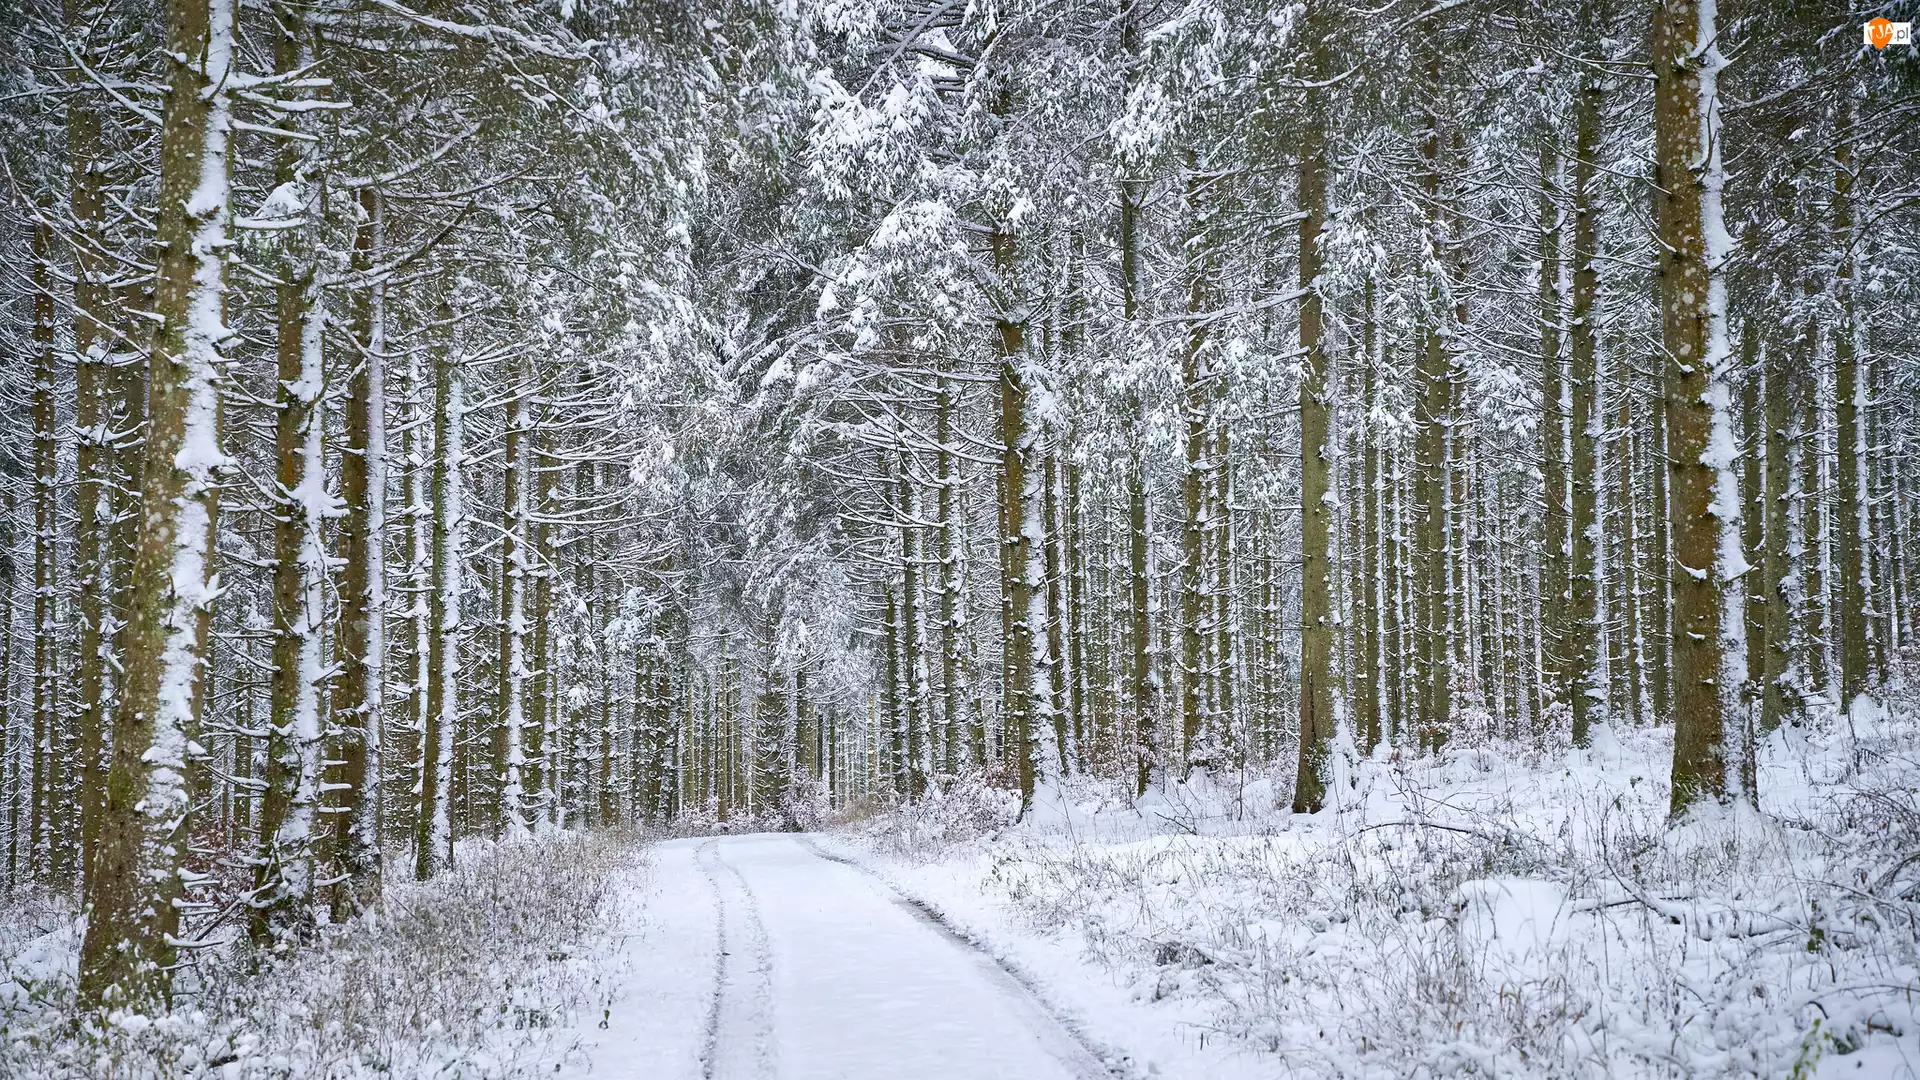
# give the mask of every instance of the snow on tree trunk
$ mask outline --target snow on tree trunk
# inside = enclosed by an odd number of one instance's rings
[[[253,891],[249,898],[249,935],[258,947],[310,935],[314,917],[317,804],[320,792],[324,625],[329,566],[322,540],[326,519],[336,512],[326,482],[323,441],[326,424],[325,287],[323,272],[307,249],[318,234],[319,194],[303,142],[286,139],[280,149],[274,188],[259,212],[242,222],[266,231],[265,250],[277,272],[277,376],[274,504],[273,645],[266,777]],[[311,60],[298,19],[286,14],[274,34],[275,69],[280,74],[296,73]]]
[[[1676,818],[1698,804],[1724,801],[1739,791],[1745,714],[1741,699],[1745,669],[1742,581],[1748,567],[1741,546],[1739,487],[1736,479],[1724,265],[1733,248],[1722,219],[1723,176],[1717,80],[1724,63],[1718,50],[1714,0],[1660,0],[1655,20],[1655,149],[1660,178],[1661,299],[1663,338],[1667,353],[1671,514],[1673,524],[1675,721],[1671,805]]]
[[[343,564],[340,588],[341,615],[336,633],[336,661],[340,670],[334,685],[333,716],[338,746],[332,753],[338,763],[332,788],[334,870],[342,879],[332,891],[332,915],[338,922],[371,904],[381,889],[383,700],[386,639],[385,553],[387,462],[385,415],[385,283],[361,281],[355,301],[351,339],[357,355],[347,384],[345,452],[341,456],[341,499],[344,511],[338,534]],[[368,273],[385,252],[382,198],[370,185],[357,194],[353,270]]]
[[[995,320],[998,380],[999,519],[1002,611],[1002,754],[1011,754],[1018,772],[1023,816],[1033,809],[1036,786],[1041,776],[1034,729],[1039,689],[1035,676],[1036,660],[1031,635],[1028,532],[1024,525],[1028,511],[1028,392],[1023,367],[1027,326],[1009,310]],[[1005,279],[1012,277],[1016,259],[1016,239],[1002,227],[991,236],[995,270]]]
[[[1540,561],[1542,684],[1542,704],[1569,704],[1576,692],[1563,640],[1569,592],[1570,503],[1568,487],[1569,419],[1570,414],[1562,329],[1566,318],[1561,253],[1562,214],[1556,195],[1564,171],[1551,139],[1543,139],[1540,157],[1539,262],[1538,278],[1541,366],[1541,465],[1543,480],[1543,544]]]
[[[1210,486],[1208,480],[1211,410],[1207,324],[1201,317],[1209,303],[1206,279],[1203,194],[1206,180],[1189,160],[1185,184],[1189,234],[1185,244],[1188,324],[1185,331],[1181,367],[1181,406],[1184,422],[1184,461],[1181,482],[1183,517],[1181,536],[1180,589],[1182,772],[1211,762],[1208,726],[1212,703],[1208,690],[1212,664],[1208,646],[1212,640],[1207,623],[1211,605],[1208,588]]]
[[[1023,372],[1025,418],[1022,426],[1023,490],[1019,531],[1025,606],[1021,619],[1026,655],[1030,658],[1029,729],[1023,751],[1031,766],[1035,790],[1049,789],[1053,800],[1061,797],[1056,787],[1066,772],[1064,719],[1057,710],[1056,675],[1048,647],[1048,629],[1052,622],[1046,580],[1047,575],[1045,497],[1046,471],[1041,465],[1043,435],[1052,406],[1051,395],[1029,366]]]
[[[1855,725],[1880,713],[1871,676],[1873,569],[1868,435],[1869,377],[1854,285],[1859,240],[1854,223],[1853,101],[1844,102],[1835,159],[1833,241],[1837,254],[1833,301],[1838,317],[1834,332],[1836,382],[1835,405],[1837,460],[1835,554],[1840,581],[1838,612],[1841,705]]]
[[[1426,75],[1430,95],[1420,138],[1420,181],[1425,203],[1425,249],[1422,253],[1427,284],[1420,308],[1420,339],[1415,380],[1417,436],[1413,450],[1414,509],[1418,530],[1414,538],[1414,618],[1410,627],[1417,657],[1415,724],[1420,747],[1433,750],[1445,742],[1451,725],[1451,668],[1446,580],[1448,496],[1446,451],[1450,412],[1450,369],[1447,354],[1447,286],[1444,265],[1448,243],[1441,201],[1441,145],[1443,118],[1440,95],[1437,48],[1431,46]]]
[[[75,372],[75,510],[73,575],[79,595],[75,682],[82,888],[90,872],[99,829],[107,728],[112,719],[114,654],[109,600],[114,586],[108,534],[114,517],[112,481],[118,457],[109,396],[113,340],[110,335],[109,282],[114,271],[107,254],[103,124],[97,104],[83,88],[87,78],[76,64],[68,73],[67,130],[70,184],[69,205],[75,231],[72,352]],[[65,5],[66,32],[78,41],[84,60],[98,70],[102,43],[86,24],[86,9],[71,3]]]
[[[523,732],[526,723],[525,688],[527,673],[525,592],[528,579],[527,541],[529,510],[527,485],[528,433],[531,426],[531,366],[529,353],[523,351],[516,367],[514,396],[508,408],[502,501],[508,516],[503,536],[500,602],[503,621],[499,711],[504,731],[504,752],[500,812],[504,834],[518,838],[528,833],[523,776],[526,763]]]
[[[34,313],[32,334],[35,359],[32,373],[31,412],[33,427],[33,693],[33,787],[30,832],[34,866],[41,881],[64,889],[69,865],[65,770],[71,753],[65,745],[65,719],[61,710],[59,558],[61,543],[59,496],[59,438],[56,402],[57,331],[54,296],[54,235],[46,217],[33,230]]]
[[[1607,702],[1602,667],[1601,557],[1603,536],[1597,501],[1602,482],[1599,448],[1604,426],[1599,391],[1597,353],[1599,312],[1597,176],[1603,92],[1596,73],[1582,76],[1576,107],[1576,139],[1572,189],[1573,209],[1572,289],[1569,331],[1572,455],[1570,606],[1567,612],[1567,684],[1574,746],[1588,746],[1590,727],[1596,717],[1604,717]]]
[[[227,250],[229,95],[233,85],[233,0],[169,0],[167,16],[168,72],[161,140],[154,307],[162,322],[152,345],[141,516],[132,573],[131,616],[125,639],[125,685],[116,713],[95,870],[86,899],[90,914],[80,960],[81,997],[89,1002],[145,1010],[159,1006],[168,995],[184,879],[188,760],[197,750],[196,686],[205,657],[204,614],[221,590],[208,565],[218,476],[230,463],[220,444],[219,403],[223,345],[231,335],[223,321]]]
[[[1333,456],[1329,418],[1328,356],[1323,337],[1323,295],[1321,238],[1327,213],[1325,95],[1313,94],[1307,103],[1297,176],[1297,193],[1300,210],[1298,271],[1301,296],[1298,333],[1303,362],[1299,392],[1301,533],[1302,561],[1298,764],[1292,802],[1294,813],[1318,813],[1325,799],[1327,758],[1335,733],[1332,643],[1337,616],[1330,590],[1336,566],[1329,535],[1336,503],[1329,477]]]
[[[276,430],[274,642],[266,773],[254,891],[249,900],[249,933],[258,946],[311,933],[315,874],[315,814],[320,782],[325,601],[329,567],[322,541],[325,520],[336,512],[327,488],[323,452],[325,423],[324,288],[314,264],[282,259],[279,292],[278,392]],[[315,207],[307,195],[303,178],[287,177],[268,200],[282,204],[258,215],[294,223]]]
[[[435,441],[432,469],[432,586],[428,593],[429,633],[419,793],[414,842],[415,879],[426,880],[453,860],[450,809],[454,736],[460,720],[459,699],[464,541],[465,368],[457,346],[447,340],[454,317],[450,304],[443,300],[436,309],[439,339],[432,345],[435,383],[434,421]]]
[[[1761,344],[1761,368],[1765,377],[1763,431],[1759,432],[1764,454],[1763,485],[1761,512],[1764,518],[1762,573],[1759,585],[1764,596],[1765,655],[1762,671],[1760,735],[1778,728],[1788,714],[1791,675],[1791,580],[1789,572],[1789,482],[1788,433],[1790,389],[1782,350]]]

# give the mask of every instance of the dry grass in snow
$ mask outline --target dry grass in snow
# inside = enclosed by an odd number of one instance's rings
[[[1335,788],[1339,806],[1307,819],[1276,809],[1288,777],[1201,778],[1132,807],[1094,783],[1072,784],[1028,824],[954,841],[920,809],[870,823],[857,839],[896,878],[986,937],[1052,939],[1118,976],[1139,1015],[1107,1026],[1120,1041],[1158,1010],[1196,1041],[1228,1039],[1265,1062],[1260,1074],[1308,1077],[1920,1077],[1920,739],[1905,701],[1890,720],[1853,730],[1833,716],[1775,734],[1761,750],[1762,810],[1721,810],[1672,827],[1667,820],[1670,730],[1599,732],[1592,750],[1548,752],[1512,745],[1450,752],[1437,758],[1343,762]]]
[[[239,943],[203,951],[178,981],[173,1010],[161,1017],[117,1015],[105,1024],[83,1020],[73,1001],[80,927],[70,911],[41,899],[11,898],[0,921],[0,1076],[58,1080],[99,1077],[117,1080],[355,1080],[365,1077],[493,1078],[549,1074],[573,1047],[581,1026],[598,1022],[613,989],[610,939],[620,927],[612,901],[621,884],[644,870],[633,854],[637,846],[611,835],[587,833],[463,848],[458,866],[428,883],[391,882],[378,909],[358,921],[326,930],[320,942],[285,959],[264,963]]]

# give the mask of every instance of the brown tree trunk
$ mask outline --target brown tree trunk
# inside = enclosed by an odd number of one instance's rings
[[[1600,524],[1597,514],[1601,417],[1597,382],[1598,216],[1595,185],[1603,94],[1596,74],[1584,74],[1576,104],[1576,140],[1572,190],[1573,226],[1571,319],[1569,324],[1572,458],[1570,601],[1566,626],[1567,688],[1570,696],[1572,745],[1589,746],[1591,724],[1596,716],[1604,716],[1606,689],[1600,669],[1599,542]]]
[[[176,949],[186,813],[188,754],[198,727],[194,686],[204,653],[204,613],[214,599],[207,562],[219,473],[226,462],[219,448],[220,348],[226,338],[223,311],[229,125],[225,96],[233,55],[231,0],[170,0],[167,6],[168,75],[162,130],[157,226],[155,310],[162,320],[151,350],[145,465],[124,659],[124,686],[116,711],[95,867],[86,899],[91,912],[80,957],[80,993],[88,1004],[150,1009],[165,1002]]]
[[[1662,331],[1668,357],[1666,384],[1673,547],[1675,727],[1671,806],[1676,817],[1697,803],[1726,800],[1736,779],[1729,774],[1741,751],[1744,613],[1740,604],[1739,505],[1732,440],[1725,296],[1721,262],[1726,255],[1719,199],[1723,178],[1718,140],[1709,146],[1704,133],[1718,128],[1714,81],[1721,63],[1710,11],[1695,0],[1659,0],[1654,18],[1655,146],[1658,170]]]
[[[1337,617],[1331,587],[1335,569],[1330,539],[1333,514],[1330,479],[1333,456],[1329,418],[1328,356],[1323,341],[1322,256],[1320,240],[1327,212],[1325,106],[1320,93],[1310,92],[1300,149],[1297,201],[1300,211],[1298,267],[1300,288],[1299,341],[1304,363],[1299,394],[1302,564],[1299,728],[1299,756],[1292,807],[1295,813],[1316,813],[1322,808],[1325,797],[1327,755],[1335,732],[1332,644]]]
[[[350,337],[359,354],[348,378],[340,493],[344,512],[338,533],[343,569],[340,582],[341,611],[336,630],[337,675],[332,706],[337,741],[332,751],[332,845],[337,874],[345,879],[332,890],[331,909],[335,921],[343,921],[372,903],[381,891],[381,839],[380,750],[383,739],[386,489],[384,284],[362,283],[356,295]],[[379,260],[383,246],[381,201],[371,187],[360,189],[352,261],[355,270],[364,274]]]

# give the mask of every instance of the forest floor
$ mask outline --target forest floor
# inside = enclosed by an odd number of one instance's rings
[[[1017,826],[1005,792],[963,783],[925,803],[824,832],[688,838],[655,845],[643,891],[630,897],[623,982],[602,1031],[585,1033],[567,1077],[630,1080],[914,1080],[1344,1077],[1920,1077],[1920,732],[1905,718],[1850,725],[1831,715],[1771,736],[1757,763],[1763,806],[1667,822],[1669,730],[1598,730],[1589,750],[1550,752],[1522,744],[1463,749],[1424,759],[1338,757],[1332,807],[1314,816],[1291,815],[1273,775],[1202,776],[1136,803],[1090,778],[1042,793],[1036,812]]]
[[[654,848],[646,896],[630,908],[641,916],[628,943],[627,983],[602,1032],[590,1034],[567,1076],[608,1080],[1094,1080],[1111,1075],[1105,1064],[1016,977],[860,865],[821,847],[805,834],[758,834],[670,841]]]
[[[561,1062],[579,1059],[579,1048],[623,987],[617,957],[628,928],[627,904],[646,892],[648,875],[641,845],[630,834],[569,832],[516,842],[462,844],[455,867],[428,882],[390,881],[374,913],[324,930],[316,940],[283,957],[262,956],[240,942],[244,935],[232,919],[201,929],[205,943],[175,976],[174,1007],[161,1017],[117,1013],[94,1019],[76,1008],[75,982],[82,925],[70,901],[27,892],[0,896],[0,1080],[470,1080],[551,1075]]]
[[[1213,1077],[1920,1077],[1920,735],[1912,702],[1898,702],[1893,718],[1854,724],[1830,715],[1768,737],[1758,757],[1761,810],[1715,811],[1673,827],[1667,819],[1670,729],[1597,731],[1591,749],[1558,752],[1501,744],[1406,760],[1336,755],[1332,807],[1307,817],[1279,808],[1291,791],[1270,775],[1203,776],[1136,803],[1091,780],[1043,794],[1035,815],[1021,827],[967,827],[1006,812],[996,793],[952,791],[946,801],[878,817],[831,841],[1004,963],[1124,1076]]]
[[[556,1076],[566,1080],[1249,1080],[1279,1077],[1920,1077],[1920,735],[1912,702],[1899,701],[1891,718],[1851,724],[1831,715],[1770,736],[1757,763],[1762,807],[1666,821],[1668,730],[1600,730],[1586,751],[1493,744],[1420,759],[1336,754],[1332,806],[1310,817],[1287,813],[1283,775],[1202,775],[1136,802],[1088,777],[1045,791],[1024,823],[1004,791],[960,782],[924,803],[818,833],[694,837],[653,843],[622,834],[569,834],[463,849],[458,868],[427,884],[392,883],[380,910],[283,959],[251,958],[243,946],[202,952],[167,1017],[80,1021],[71,993],[78,924],[69,906],[20,895],[0,906],[0,1076],[310,1080]]]

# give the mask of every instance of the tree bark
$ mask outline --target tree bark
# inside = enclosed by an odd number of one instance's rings
[[[1416,376],[1415,511],[1419,531],[1413,554],[1419,689],[1416,725],[1421,748],[1433,750],[1445,744],[1451,724],[1451,665],[1448,611],[1450,607],[1446,586],[1448,523],[1447,445],[1451,414],[1451,373],[1446,345],[1448,288],[1442,272],[1449,244],[1441,201],[1441,150],[1442,128],[1438,47],[1430,45],[1426,76],[1430,95],[1425,111],[1425,126],[1419,141],[1419,176],[1425,211],[1426,261],[1429,279],[1421,313],[1420,344]]]
[[[499,604],[502,623],[498,677],[498,708],[500,730],[495,767],[502,783],[499,811],[499,834],[516,838],[528,834],[524,777],[525,770],[526,686],[528,670],[526,651],[526,590],[530,575],[527,555],[530,509],[527,487],[528,437],[532,423],[533,372],[530,350],[522,350],[516,358],[506,426],[503,466],[503,507],[506,517],[503,532]],[[636,637],[636,668],[641,667]]]
[[[1745,673],[1739,495],[1735,475],[1724,263],[1731,249],[1721,217],[1722,170],[1716,80],[1723,63],[1717,47],[1713,0],[1660,0],[1654,13],[1655,145],[1659,181],[1660,273],[1663,340],[1667,350],[1666,393],[1669,421],[1669,464],[1673,537],[1675,728],[1670,809],[1677,818],[1699,803],[1725,800],[1737,790],[1742,743],[1741,683]]]
[[[1332,638],[1338,619],[1331,588],[1335,572],[1331,536],[1335,507],[1330,478],[1333,457],[1329,419],[1328,358],[1323,339],[1322,256],[1320,241],[1327,213],[1325,102],[1322,93],[1309,91],[1301,140],[1296,202],[1300,209],[1298,266],[1301,295],[1298,334],[1304,363],[1299,394],[1301,531],[1302,555],[1299,726],[1299,754],[1292,808],[1295,813],[1317,813],[1325,802],[1327,757],[1335,732]]]
[[[1551,138],[1543,140],[1540,154],[1539,263],[1540,349],[1542,361],[1542,406],[1543,546],[1540,566],[1542,686],[1542,719],[1547,705],[1570,705],[1578,691],[1566,650],[1566,630],[1571,582],[1569,569],[1570,505],[1568,485],[1569,419],[1571,413],[1562,343],[1565,314],[1560,245],[1563,220],[1556,193],[1560,167]]]
[[[98,837],[105,765],[103,756],[112,707],[110,600],[113,588],[108,532],[114,517],[111,492],[116,452],[109,388],[112,354],[109,282],[113,273],[105,229],[106,149],[100,115],[77,65],[68,73],[67,154],[69,165],[69,206],[74,225],[73,353],[75,370],[75,520],[73,553],[78,627],[75,674],[77,749],[82,891],[90,875]],[[65,27],[81,54],[97,67],[100,49],[89,27],[89,10],[80,0],[64,0]]]
[[[1856,723],[1879,715],[1872,675],[1872,536],[1867,414],[1870,397],[1867,364],[1861,345],[1864,334],[1857,311],[1854,286],[1856,245],[1853,198],[1855,181],[1851,139],[1854,133],[1850,99],[1844,107],[1835,157],[1833,242],[1838,254],[1834,285],[1834,306],[1839,316],[1834,331],[1836,383],[1835,398],[1837,465],[1835,480],[1835,569],[1840,579],[1837,615],[1839,631],[1840,705]]]
[[[461,646],[464,529],[465,375],[463,359],[449,339],[454,316],[451,306],[443,299],[436,309],[431,349],[435,383],[433,423],[435,440],[432,468],[432,587],[428,590],[427,621],[430,635],[425,673],[426,686],[418,806],[415,819],[414,868],[416,880],[425,881],[452,862],[451,784],[454,734],[459,724],[459,654]]]
[[[1185,458],[1182,480],[1183,509],[1181,566],[1182,746],[1183,771],[1210,764],[1211,750],[1207,737],[1212,702],[1208,693],[1212,661],[1210,655],[1208,575],[1210,488],[1211,407],[1206,324],[1202,319],[1208,304],[1203,230],[1203,180],[1189,162],[1186,190],[1190,231],[1186,245],[1187,323],[1181,368]]]
[[[219,443],[220,350],[229,334],[223,322],[229,121],[227,92],[233,58],[232,0],[168,0],[167,13],[168,76],[163,118],[157,226],[155,310],[162,320],[151,350],[145,465],[125,650],[124,690],[117,704],[95,867],[86,899],[90,914],[80,958],[80,993],[85,1003],[145,1010],[161,1006],[167,999],[182,895],[188,758],[198,724],[194,687],[205,649],[203,613],[216,599],[207,561],[219,475],[227,463]]]
[[[61,535],[58,500],[57,335],[52,259],[54,243],[49,207],[41,207],[41,220],[33,232],[34,319],[32,332],[35,354],[31,400],[33,430],[34,584],[33,617],[33,812],[31,821],[32,859],[36,877],[58,889],[66,889],[70,871],[68,818],[70,781],[66,774],[70,758],[61,698],[59,584],[59,550]]]
[[[338,534],[343,565],[336,639],[337,678],[334,685],[333,714],[337,743],[330,755],[338,763],[333,774],[333,850],[341,882],[332,892],[332,915],[338,923],[367,908],[380,895],[382,868],[382,768],[386,593],[385,561],[387,460],[385,401],[385,283],[363,283],[355,295],[350,338],[359,354],[348,378],[344,451],[340,459],[343,512]],[[367,186],[358,192],[352,267],[366,274],[384,253],[384,207],[376,190]]]
[[[259,948],[284,940],[304,940],[313,933],[317,820],[321,778],[324,606],[329,564],[321,536],[333,501],[326,487],[323,450],[326,386],[323,288],[314,259],[293,248],[298,241],[317,239],[317,223],[309,220],[320,208],[304,159],[304,144],[289,141],[279,154],[275,172],[275,212],[289,225],[270,234],[277,274],[277,385],[275,443],[273,618],[274,637],[265,777],[253,892],[249,899],[249,936]],[[309,62],[301,24],[291,11],[277,10],[274,51],[276,73],[292,73]]]
[[[1567,615],[1567,674],[1573,746],[1588,747],[1593,718],[1605,715],[1606,695],[1600,664],[1599,548],[1600,526],[1597,511],[1601,425],[1597,379],[1598,217],[1595,186],[1603,93],[1596,75],[1584,74],[1576,102],[1572,196],[1573,226],[1571,321],[1569,325],[1572,459],[1570,605]]]
[[[1786,376],[1784,351],[1762,346],[1762,368],[1764,375],[1764,429],[1760,434],[1764,451],[1764,486],[1762,506],[1765,521],[1761,590],[1764,603],[1765,661],[1763,665],[1760,733],[1764,735],[1779,727],[1788,714],[1790,703],[1787,696],[1791,661],[1791,616],[1788,538],[1789,497],[1788,426],[1790,414],[1790,387]]]

